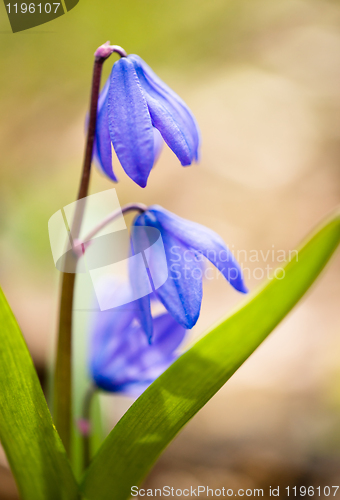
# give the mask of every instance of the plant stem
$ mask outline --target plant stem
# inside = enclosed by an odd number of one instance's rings
[[[119,209],[111,213],[105,218],[84,237],[83,241],[84,243],[89,241],[108,224],[117,218],[121,215],[132,211],[136,211],[141,213],[147,210],[147,206],[141,203],[130,203]],[[81,242],[77,242],[77,246],[79,246]]]
[[[95,385],[91,385],[87,390],[85,394],[83,405],[82,417],[83,425],[87,427],[84,428],[82,433],[83,439],[83,470],[85,471],[89,465],[91,460],[91,446],[90,440],[92,432],[91,423],[91,406],[93,399],[93,397],[98,389]]]
[[[71,370],[72,350],[72,316],[73,300],[75,281],[75,274],[71,273],[63,273],[62,276],[58,335],[54,385],[54,418],[55,424],[68,454],[70,454],[71,441],[72,415],[72,374]],[[105,60],[110,54],[104,56],[95,55],[92,82],[89,123],[82,174],[77,200],[79,200],[86,197],[88,193],[97,117],[97,110],[101,76],[103,64]],[[84,209],[84,203],[77,203],[71,232],[73,240],[77,239],[80,232],[81,225]]]

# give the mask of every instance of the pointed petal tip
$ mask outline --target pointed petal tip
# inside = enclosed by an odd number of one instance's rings
[[[100,174],[110,179],[111,182],[117,183],[120,181],[119,180],[114,173],[112,168],[112,171],[107,171],[109,170],[105,168],[103,163],[97,154],[96,156],[95,154],[94,162],[96,167]]]
[[[103,174],[107,176],[108,176],[112,182],[117,183],[118,183],[118,180],[114,174],[113,175],[109,175],[105,173]]]
[[[144,94],[134,67],[129,57],[121,59],[114,64],[110,78],[110,84],[108,92],[108,126],[110,139],[119,160],[124,170],[129,177],[142,188],[146,187],[147,179],[154,163],[154,134],[151,120]]]
[[[190,160],[190,162],[188,161],[181,161],[181,166],[186,167],[191,166],[193,162]]]
[[[247,294],[249,293],[249,289],[248,288],[243,281],[241,282],[236,284],[232,283],[232,284],[236,290],[240,292],[240,293]]]
[[[144,188],[148,185],[147,184],[148,179],[138,179],[131,177],[130,177],[139,187]]]
[[[194,316],[187,316],[184,321],[177,321],[181,326],[187,330],[191,330],[196,324],[199,318],[200,314],[200,309],[199,309]]]
[[[148,182],[149,174],[148,174],[147,178],[143,178],[138,175],[139,176],[132,175],[131,174],[126,172],[128,176],[133,182],[139,186],[139,187],[144,188],[146,187]]]

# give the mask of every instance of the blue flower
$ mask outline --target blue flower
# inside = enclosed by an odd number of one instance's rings
[[[243,293],[248,291],[244,283],[241,269],[233,255],[221,238],[213,231],[199,224],[184,219],[177,216],[157,205],[153,205],[134,219],[134,227],[141,227],[148,226],[158,229],[162,238],[168,266],[168,278],[163,285],[153,291],[167,310],[180,325],[187,329],[191,329],[196,323],[199,317],[202,299],[202,281],[204,272],[203,263],[206,258],[216,267],[236,290]],[[149,339],[152,337],[152,322],[150,304],[150,296],[145,296],[138,301],[140,321]],[[147,246],[139,240],[144,238],[139,230],[135,235],[132,229],[132,241],[133,253],[139,252]],[[133,287],[143,280],[143,268],[134,267],[132,273],[130,270],[130,280]],[[151,277],[156,276],[160,269],[155,257],[149,264]],[[146,229],[144,239],[149,237]]]
[[[151,170],[159,155],[164,141],[176,155],[183,166],[190,165],[194,160],[198,161],[198,153],[200,141],[200,135],[196,121],[186,104],[161,80],[157,76],[145,62],[138,55],[130,55],[122,58],[114,64],[111,74],[100,95],[98,103],[98,112],[94,151],[95,156],[102,171],[114,181],[118,181],[112,169],[112,145],[123,168],[129,177],[141,187],[145,187]]]
[[[134,397],[139,396],[159,375],[164,372],[178,356],[176,352],[185,337],[186,330],[181,326],[166,312],[153,318],[154,339],[152,345],[149,344],[137,318],[135,302],[130,303],[110,310],[97,313],[92,327],[90,348],[89,352],[90,358],[90,374],[97,387],[109,392],[122,393]]]

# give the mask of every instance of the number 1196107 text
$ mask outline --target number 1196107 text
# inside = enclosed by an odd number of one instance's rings
[[[322,487],[318,486],[318,487],[309,486],[309,487],[304,486],[296,487],[298,486],[290,487],[289,486],[285,488],[287,492],[287,496],[311,496],[309,497],[316,496],[327,496],[325,497],[331,496],[335,496],[340,486],[326,486]]]
[[[22,4],[15,3],[14,5],[8,4],[6,6],[8,9],[8,13],[10,14],[12,8],[12,13],[18,14],[19,13],[25,14],[26,13],[46,13],[48,14],[52,12],[56,13],[61,4],[59,3],[48,3],[44,4],[40,3],[39,4],[31,3],[20,3]]]

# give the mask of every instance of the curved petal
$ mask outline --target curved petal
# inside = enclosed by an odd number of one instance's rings
[[[164,369],[165,365],[169,365],[175,357],[175,351],[182,342],[185,336],[186,330],[182,327],[173,319],[168,312],[154,318],[155,334],[155,342],[151,345],[149,345],[139,327],[129,331],[128,334],[133,344],[133,348],[126,352],[126,369],[125,376],[126,382],[143,381],[152,381],[161,374]],[[135,344],[136,337],[139,337],[138,344],[137,350]]]
[[[208,259],[223,275],[235,289],[243,293],[249,292],[244,283],[242,271],[238,263],[232,253],[218,234],[206,227],[197,223],[189,221],[173,214],[158,205],[150,206],[148,211],[151,212],[165,231],[171,234],[180,241],[184,245],[200,253]]]
[[[108,94],[110,83],[110,78],[108,78],[105,83],[101,91],[100,92],[98,100],[98,108],[101,108],[104,103]]]
[[[118,349],[122,346],[121,338],[124,338],[126,330],[132,323],[135,317],[135,312],[131,309],[127,309],[117,308],[117,309],[106,311],[101,311],[96,314],[92,329],[93,331],[90,344],[90,370],[94,380],[101,376],[116,355]]]
[[[108,117],[110,138],[122,166],[129,177],[141,187],[146,187],[148,177],[154,163],[154,135],[151,120],[146,101],[139,82],[133,63],[126,56],[117,61],[113,66],[110,78],[110,85],[108,93]]]
[[[193,158],[193,154],[184,135],[177,124],[172,117],[161,103],[146,93],[145,96],[148,106],[153,125],[154,127],[158,129],[167,145],[175,154],[179,160],[182,166],[187,166],[191,165]]]
[[[108,114],[108,101],[109,79],[105,85],[99,97],[98,104],[97,122],[96,129],[94,149],[94,155],[100,170],[112,180],[116,182],[118,181],[113,171],[112,164],[112,149],[109,131]]]
[[[186,330],[182,327],[173,319],[169,313],[164,313],[154,319],[155,335],[155,340],[153,344],[149,345],[139,327],[137,327],[132,331],[131,329],[126,333],[131,341],[129,348],[125,348],[125,355],[124,376],[122,369],[120,377],[116,377],[116,383],[120,384],[120,390],[127,393],[128,387],[135,384],[148,385],[160,375],[176,358],[175,351],[182,342],[185,336]],[[115,366],[114,360],[111,368]],[[135,347],[137,342],[138,348]]]
[[[156,290],[156,294],[165,307],[181,326],[187,329],[191,329],[196,323],[199,317],[202,299],[202,272],[196,261],[196,255],[185,246],[181,244],[178,240],[163,232],[162,236],[169,268],[169,276],[166,282],[161,287]],[[177,255],[175,261],[173,255],[175,252]],[[180,262],[176,261],[178,256]]]
[[[129,277],[134,296],[135,297],[141,297],[136,300],[137,310],[137,316],[144,331],[148,339],[149,343],[151,343],[153,332],[153,322],[151,314],[151,306],[150,295],[145,293],[150,287],[150,281],[149,276],[146,272],[146,267],[140,265],[140,261],[129,258]],[[147,234],[144,235],[140,230],[137,234],[132,227],[131,236],[131,257],[141,252],[141,248],[147,248],[148,244],[144,244],[140,239],[147,238]]]
[[[196,255],[185,245],[162,227],[155,216],[149,210],[136,218],[134,224],[137,226],[149,226],[157,228],[161,233],[168,266],[168,278],[164,284],[155,291],[156,294],[165,307],[180,325],[187,329],[192,328],[196,323],[199,316],[202,298],[202,274],[200,266],[197,264]],[[151,275],[155,276],[157,272],[157,262],[152,262]]]
[[[195,157],[194,144],[190,132],[185,124],[176,111],[162,95],[155,91],[148,81],[144,74],[142,67],[138,63],[132,56],[128,56],[133,63],[140,83],[141,84],[151,117],[153,126],[159,130],[164,140],[176,155],[183,166],[190,165]]]
[[[136,357],[147,342],[146,338],[140,327],[131,323],[127,324],[124,332],[116,330],[114,321],[111,324],[111,335],[110,344],[104,344],[103,347],[109,351],[110,357],[106,363],[98,363],[96,372],[92,374],[94,380],[98,386],[105,390],[115,392],[119,392],[124,384],[129,383],[133,383],[139,380],[140,376],[140,370],[138,364],[133,363],[132,358]]]
[[[181,129],[186,131],[185,135],[194,154],[194,158],[198,160],[200,141],[200,131],[196,119],[186,104],[175,92],[160,79],[153,71],[139,56],[133,54],[129,56],[135,63],[136,70],[139,77],[142,70],[144,79],[140,79],[143,89],[144,87],[143,82],[145,77],[148,86],[144,89],[156,98],[161,98],[163,103],[174,117]]]
[[[159,157],[163,147],[164,142],[162,137],[159,131],[154,127],[153,126],[154,140],[154,163],[156,163]]]
[[[140,386],[145,388],[157,378],[173,361],[177,357],[174,352],[183,340],[186,331],[167,313],[161,315],[155,319],[155,343],[150,346],[140,325],[136,323],[133,314],[129,319],[124,310],[118,309],[112,314],[100,313],[96,326],[94,337],[100,344],[101,350],[106,353],[105,359],[96,352],[91,351],[91,355],[94,360],[95,371],[92,368],[92,376],[98,387],[108,391],[130,393],[132,388],[136,389]],[[104,323],[99,320],[105,315]]]
[[[162,354],[162,357],[170,355],[177,349],[184,339],[187,330],[177,323],[171,315],[167,313],[164,313],[154,318],[154,341],[152,345],[150,350],[157,351]]]

